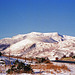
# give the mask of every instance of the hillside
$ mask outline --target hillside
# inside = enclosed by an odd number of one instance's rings
[[[0,49],[2,53],[3,51],[3,53],[8,55],[10,50],[11,55],[25,57],[48,57],[50,59],[55,59],[57,56],[60,60],[61,57],[66,56],[66,57],[73,56],[75,55],[75,37],[65,35],[61,35],[56,32],[52,33],[45,33],[31,32],[31,33],[19,35],[15,36],[11,38],[7,38],[3,39],[0,40]]]

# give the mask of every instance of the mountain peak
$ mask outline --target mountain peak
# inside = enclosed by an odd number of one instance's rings
[[[48,35],[56,35],[54,36],[59,35],[58,32],[46,33],[36,32],[32,32],[28,34],[39,35],[43,35],[41,34]]]
[[[42,34],[39,32],[32,32],[29,34]]]
[[[58,54],[58,58],[59,56],[60,58],[64,56],[62,55],[67,55],[67,56],[72,52],[74,51],[75,53],[74,49],[75,51],[75,38],[71,37],[72,36],[67,36],[61,35],[56,32],[48,33],[33,32],[31,32],[31,33],[19,35],[15,36],[10,39],[4,39],[0,40],[0,50],[4,52],[6,54],[8,54],[8,51],[11,50],[11,55],[15,55],[13,56],[18,55],[25,57],[34,57],[32,56],[37,57],[42,57],[44,56],[52,58],[52,57],[56,57]],[[66,50],[66,54],[65,52]]]

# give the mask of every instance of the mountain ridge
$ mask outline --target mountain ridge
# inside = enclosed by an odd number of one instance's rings
[[[24,57],[37,57],[35,56],[40,57],[49,57],[50,59],[54,59],[56,57],[62,58],[65,54],[68,58],[70,56],[73,51],[73,55],[71,56],[75,55],[75,37],[64,35],[60,35],[60,34],[56,32],[52,33],[46,33],[34,32],[30,32],[32,33],[25,34],[14,36],[13,37],[9,39],[8,37],[8,39],[4,38],[6,39],[1,39],[0,41],[0,52],[1,51],[6,54],[9,54],[9,49],[11,53],[11,55],[15,55],[14,56],[16,55]],[[1,46],[1,45],[5,45],[3,46]],[[35,46],[35,47],[33,46],[34,44]],[[4,46],[6,45],[8,46]]]

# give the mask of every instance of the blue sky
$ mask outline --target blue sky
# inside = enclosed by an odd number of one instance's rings
[[[3,38],[7,37],[11,37],[18,34],[23,34],[31,32],[59,32],[57,33],[68,35],[75,36],[75,0],[0,0],[0,39]]]

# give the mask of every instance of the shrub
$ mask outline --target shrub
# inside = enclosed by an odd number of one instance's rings
[[[9,69],[6,71],[9,75],[9,73],[14,73],[12,72],[17,73],[33,73],[33,71],[30,65],[26,65],[22,62],[20,62],[17,60],[13,63],[15,64],[11,66],[11,69]]]
[[[65,56],[64,54],[62,58],[66,58],[66,54]]]
[[[71,57],[74,58],[75,58],[75,56]]]
[[[29,64],[25,66],[24,69],[25,72],[29,72],[29,73],[34,71],[32,70],[30,65]]]
[[[23,62],[20,62],[17,67],[18,70],[24,69],[25,65]]]
[[[12,71],[13,70],[9,69],[6,71],[8,74],[12,73]]]
[[[72,57],[74,54],[72,51],[69,56],[70,57]]]
[[[0,57],[2,55],[1,51],[0,53]]]
[[[35,63],[50,63],[50,60],[48,59],[42,58],[38,58],[37,56],[36,60],[37,58],[37,62]]]
[[[14,63],[14,65],[17,65],[19,62],[17,59]]]
[[[43,58],[37,58],[39,57],[36,58],[38,63],[44,63],[42,62],[46,60]]]
[[[12,65],[11,68],[11,70],[14,70],[15,65]]]

